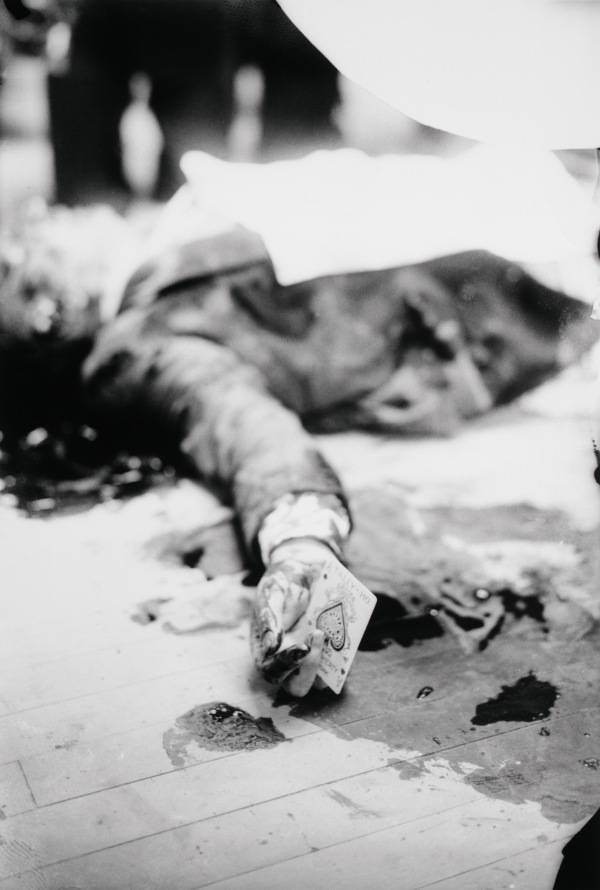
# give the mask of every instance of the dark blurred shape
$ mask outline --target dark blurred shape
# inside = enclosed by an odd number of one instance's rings
[[[106,500],[124,499],[142,492],[173,477],[175,470],[156,456],[145,454],[139,456],[119,448],[122,444],[86,425],[66,421],[54,424],[50,429],[35,428],[26,435],[18,436],[7,432],[1,434],[0,467],[0,505],[15,507],[28,516],[42,518],[58,513],[79,511]]]
[[[34,10],[29,9],[22,0],[4,0],[5,5],[10,15],[18,22],[30,17]]]
[[[49,76],[51,136],[55,154],[56,196],[61,203],[73,203],[128,191],[122,172],[118,124],[130,100],[129,82],[136,73],[146,73],[152,84],[150,104],[165,136],[157,190],[158,197],[168,196],[180,182],[178,159],[183,150],[194,145],[221,155],[231,119],[234,52],[227,4],[217,0],[83,0],[73,28],[67,71]]]
[[[264,81],[263,114],[263,153],[269,157],[293,156],[305,152],[307,143],[314,148],[315,139],[324,146],[333,147],[339,140],[339,133],[333,119],[333,112],[340,100],[337,70],[295,26],[274,0],[243,0],[237,4],[239,45],[245,62],[256,65],[263,74]]]
[[[254,65],[264,76],[262,150],[271,156],[302,151],[308,142],[330,145],[338,138],[331,114],[338,100],[337,71],[289,21],[274,0],[80,0],[65,65],[53,65],[49,78],[51,137],[54,149],[57,201],[67,204],[126,195],[128,188],[123,175],[118,125],[131,99],[130,83],[137,73],[146,75],[151,85],[149,105],[162,130],[164,142],[155,197],[167,198],[183,180],[177,163],[184,150],[198,148],[222,157],[228,153],[227,137],[235,114],[234,86],[235,72],[243,65]]]
[[[0,245],[0,427],[6,432],[12,428],[21,434],[34,427],[46,427],[60,419],[78,416],[81,398],[79,369],[91,348],[101,320],[101,306],[110,265],[126,233],[122,220],[113,212],[105,208],[81,208],[71,211],[60,207],[50,211],[42,203],[29,205],[21,220],[16,220],[12,231],[6,231]]]
[[[563,850],[563,859],[557,875],[553,890],[597,890],[600,886],[600,809],[591,818],[566,845]]]
[[[79,0],[0,0],[0,62],[2,66],[6,63],[9,45],[11,51],[24,55],[38,55],[43,52],[49,30],[58,22],[72,22]]]

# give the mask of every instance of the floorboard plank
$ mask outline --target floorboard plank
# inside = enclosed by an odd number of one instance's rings
[[[429,817],[380,831],[320,850],[313,851],[300,857],[206,885],[223,890],[273,890],[284,886],[293,886],[295,890],[311,890],[316,887],[326,887],[332,890],[354,890],[375,886],[380,890],[415,890],[428,882],[455,875],[460,868],[464,871],[478,868],[498,859],[516,855],[534,845],[542,830],[533,805],[518,807],[503,806],[500,802],[480,801],[463,808],[437,813]],[[545,836],[551,840],[564,835],[564,829],[548,824]]]
[[[245,631],[235,634],[209,630],[189,636],[169,638],[168,634],[150,632],[143,643],[61,658],[48,663],[6,671],[0,680],[0,690],[14,712],[28,710],[127,685],[201,668],[224,660],[224,642],[227,641],[226,658],[230,659],[247,656],[248,645]]]
[[[420,886],[417,890],[551,890],[562,858],[562,849],[570,834],[564,838],[548,843],[542,840],[540,845],[532,849],[494,862],[468,872],[439,880]]]
[[[355,776],[357,782],[376,787],[385,771],[387,784],[396,785],[393,796],[400,813],[406,815],[407,797],[413,790],[433,812],[444,807],[455,785],[461,793],[479,795],[489,806],[488,815],[528,809],[530,826],[537,825],[540,832],[561,823],[542,817],[536,802],[536,789],[529,793],[526,775],[511,765],[516,757],[543,760],[548,737],[539,735],[539,725],[529,725],[503,735],[474,740],[459,748],[460,759],[451,763],[444,752],[419,757],[417,752],[395,750],[379,742],[344,739],[323,731],[295,738],[291,743],[278,745],[277,749],[244,753],[195,765],[120,787],[57,804],[6,821],[6,827],[15,844],[25,838],[30,847],[37,846],[37,866],[44,865],[50,849],[58,859],[70,858],[134,839],[145,834],[153,834],[186,823],[227,813],[265,801]],[[551,722],[556,733],[563,723],[578,738],[589,724],[587,711],[581,724],[572,716]],[[579,786],[573,785],[571,792],[574,797],[590,796],[589,770],[580,763]],[[359,812],[377,814],[377,796],[356,805]],[[552,764],[559,790],[564,770],[560,761]],[[381,768],[394,761],[394,774]],[[600,711],[595,709],[596,727],[600,729]],[[122,817],[133,810],[135,823]],[[551,777],[547,790],[549,798],[554,790]],[[570,747],[565,747],[564,761],[570,757]],[[473,817],[467,815],[463,821],[467,827]]]
[[[475,793],[456,781],[449,790],[441,780],[427,795],[415,783],[399,789],[399,780],[392,767],[308,790],[152,836],[41,869],[47,887],[83,886],[88,890],[120,890],[124,887],[146,888],[150,890],[188,890],[223,877],[299,856],[318,848],[363,835],[400,822],[410,822],[443,809],[455,809],[470,803]],[[15,885],[15,890],[27,885],[27,875]]]
[[[154,677],[105,691],[77,697],[73,699],[32,709],[19,714],[11,714],[0,718],[0,760],[8,761],[54,750],[59,745],[138,728],[147,724],[154,723],[163,716],[168,719],[186,711],[197,703],[236,696],[243,690],[249,691],[248,679],[252,674],[246,654],[220,663],[179,672],[163,677]],[[257,680],[249,689],[264,689],[266,685]],[[222,653],[227,656],[228,648]]]
[[[577,826],[576,818],[600,798],[597,638],[569,642],[557,633],[546,639],[539,626],[505,627],[484,653],[466,658],[449,635],[408,647],[360,653],[344,696],[317,695],[304,702],[288,702],[257,679],[248,657],[245,630],[183,639],[132,623],[130,615],[137,601],[194,586],[197,574],[148,556],[147,545],[157,533],[196,526],[204,514],[196,502],[183,519],[167,509],[163,496],[151,496],[69,517],[29,521],[0,509],[3,539],[11,541],[2,565],[12,584],[2,591],[5,620],[0,632],[0,782],[7,786],[5,818],[0,820],[3,890],[192,890],[204,886],[243,888],[389,888],[408,890],[436,885],[451,890],[508,890],[513,876],[520,890],[539,890],[534,881],[554,868],[561,845]],[[600,500],[590,484],[593,461],[585,422],[498,413],[450,441],[390,441],[357,435],[322,441],[352,485],[388,484],[417,505],[444,502],[476,506],[527,500],[541,507],[562,507],[586,529],[597,523]],[[175,765],[162,747],[163,733],[190,707],[220,699],[272,719],[291,739],[267,750],[235,753],[188,748],[183,768]],[[544,718],[528,723],[506,720],[479,726],[471,722],[479,705],[531,671],[560,694]],[[216,508],[209,497],[205,516]],[[434,691],[418,698],[425,685]]]
[[[322,731],[281,744],[274,748],[241,753],[233,757],[193,766],[124,786],[42,808],[5,821],[3,836],[15,843],[27,843],[29,850],[23,869],[79,855],[212,816],[384,766],[390,758],[390,750],[387,746],[369,742],[343,740]],[[12,860],[0,868],[0,876],[7,876],[6,868],[19,873]],[[4,848],[0,846],[0,863]]]
[[[20,763],[16,761],[0,765],[0,822],[11,816],[30,809],[36,805],[29,785]]]
[[[72,740],[56,747],[53,751],[22,760],[23,767],[40,807],[65,800],[167,773],[176,769],[166,756],[163,735],[174,723],[179,714],[175,708],[169,713],[162,713],[160,721],[134,730],[91,739],[87,742]],[[243,709],[254,715],[273,720],[278,730],[290,739],[321,731],[314,724],[282,713],[273,707],[268,695],[256,695],[235,698],[235,706]],[[212,750],[192,744],[186,755],[186,766],[236,756],[226,750]],[[177,709],[178,695],[172,703]],[[187,711],[195,705],[193,701]]]

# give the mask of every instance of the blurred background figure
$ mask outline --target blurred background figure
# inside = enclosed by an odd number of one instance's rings
[[[185,150],[197,148],[234,160],[269,160],[302,155],[313,149],[351,145],[373,153],[431,148],[431,133],[344,79],[287,18],[274,0],[0,0],[0,46],[2,75],[0,165],[0,209],[10,209],[30,194],[68,204],[107,201],[121,208],[132,199],[165,199],[182,183],[178,160]]]
[[[262,152],[269,159],[299,155],[314,147],[339,147],[340,134],[334,119],[334,112],[339,102],[338,71],[295,26],[274,0],[237,1],[239,42],[245,63],[256,66],[264,81],[262,104]]]
[[[55,161],[56,195],[59,202],[72,203],[125,193],[129,183],[124,173],[132,171],[131,154],[140,155],[140,169],[146,164],[155,169],[154,196],[168,197],[179,184],[178,160],[183,151],[195,144],[214,154],[223,155],[233,110],[233,80],[235,68],[235,37],[231,24],[230,5],[219,0],[79,0],[65,58],[49,59],[48,91],[50,114],[50,131]],[[124,171],[122,141],[129,160]],[[123,120],[124,113],[132,103],[134,112]]]

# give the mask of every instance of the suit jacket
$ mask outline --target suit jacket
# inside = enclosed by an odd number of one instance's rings
[[[285,287],[278,285],[267,251],[258,236],[240,227],[229,233],[172,248],[139,268],[126,287],[119,316],[103,330],[83,369],[87,396],[99,419],[178,443],[198,473],[223,485],[234,499],[247,543],[252,545],[263,518],[286,492],[313,491],[345,497],[339,479],[320,454],[307,429],[327,431],[358,427],[416,434],[451,432],[463,419],[512,398],[556,371],[565,361],[565,341],[571,345],[571,358],[593,339],[592,325],[579,324],[589,315],[588,307],[538,283],[519,266],[478,250],[401,268],[326,277]]]

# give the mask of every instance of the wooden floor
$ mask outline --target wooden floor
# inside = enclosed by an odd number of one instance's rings
[[[359,653],[346,693],[338,699],[326,694],[297,703],[278,698],[250,670],[245,625],[180,636],[168,633],[157,623],[143,626],[130,619],[139,600],[191,590],[197,582],[195,570],[155,560],[147,544],[170,528],[183,530],[224,517],[223,510],[203,491],[185,483],[117,505],[107,503],[82,514],[45,520],[27,520],[8,507],[0,510],[2,549],[0,711],[0,889],[5,890],[192,890],[199,887],[248,888],[438,888],[444,890],[548,890],[565,841],[600,804],[600,713],[598,691],[597,637],[575,642],[545,637],[538,631],[499,636],[484,653],[467,658],[449,635],[406,648],[394,645],[380,651]],[[466,431],[454,442],[395,442],[361,436],[330,437],[322,444],[351,485],[394,483],[413,493],[415,503],[449,502],[476,505],[528,502],[565,509],[579,527],[591,529],[598,520],[584,403],[587,390],[575,380],[561,411],[550,393],[519,412],[500,415]],[[180,715],[209,701],[223,701],[272,720],[287,740],[263,750],[230,751],[188,746],[182,765],[174,766],[163,739]],[[531,672],[560,692],[549,716],[532,722],[471,723],[477,705]],[[434,690],[427,697],[417,697],[425,685]]]

